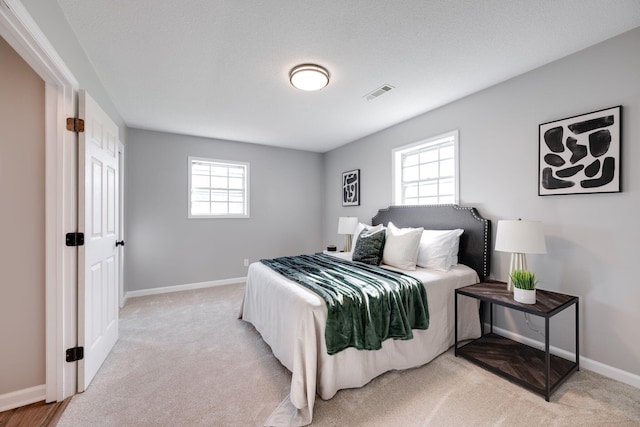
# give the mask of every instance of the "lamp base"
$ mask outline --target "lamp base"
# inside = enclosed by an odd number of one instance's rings
[[[345,236],[345,242],[344,249],[343,247],[344,252],[349,252],[351,251],[352,241],[352,235],[348,234],[346,235]]]
[[[514,288],[511,276],[514,270],[527,270],[526,255],[523,253],[511,253],[510,265],[509,274],[509,279],[507,283],[507,289],[509,292],[513,292]]]

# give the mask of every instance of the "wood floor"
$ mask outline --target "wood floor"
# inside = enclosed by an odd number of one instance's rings
[[[54,427],[57,423],[71,399],[67,397],[64,401],[47,404],[43,401],[6,411],[0,413],[0,427]]]

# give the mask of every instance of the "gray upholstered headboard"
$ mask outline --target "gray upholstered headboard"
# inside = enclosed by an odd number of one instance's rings
[[[397,227],[421,227],[436,230],[463,228],[464,232],[460,239],[459,262],[473,268],[477,273],[481,281],[489,275],[490,267],[490,252],[491,224],[489,220],[482,218],[475,208],[469,207],[461,207],[457,205],[424,205],[422,206],[391,206],[385,209],[381,209],[372,219],[372,225],[381,224],[385,225],[391,220]]]

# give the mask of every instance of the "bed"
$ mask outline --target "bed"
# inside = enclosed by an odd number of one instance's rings
[[[413,331],[413,339],[407,340],[386,339],[380,350],[370,351],[349,348],[332,355],[328,355],[324,337],[324,329],[327,318],[327,307],[324,300],[313,292],[281,275],[260,262],[251,264],[249,268],[245,293],[239,317],[253,325],[282,364],[292,372],[290,393],[274,411],[265,424],[271,426],[301,426],[311,423],[316,394],[326,400],[334,396],[339,389],[362,387],[374,378],[389,370],[401,370],[424,365],[454,345],[454,289],[479,282],[489,274],[489,257],[490,222],[479,215],[475,208],[452,205],[432,205],[428,206],[393,206],[379,211],[372,219],[371,225],[382,224],[386,226],[390,220],[398,227],[422,227],[427,230],[465,229],[459,240],[458,264],[446,272],[421,268],[406,273],[418,278],[425,284],[430,316],[429,329]],[[460,340],[480,337],[480,326],[477,300],[464,298],[459,301],[459,315],[458,334]],[[336,255],[349,258],[350,253]]]

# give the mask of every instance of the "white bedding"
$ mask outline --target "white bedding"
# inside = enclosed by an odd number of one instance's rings
[[[420,366],[430,361],[454,344],[454,289],[479,282],[475,270],[460,264],[455,266],[448,272],[419,268],[415,271],[404,271],[426,283],[430,325],[427,330],[413,330],[413,340],[385,340],[381,350],[369,351],[350,348],[328,356],[324,338],[327,310],[324,300],[313,292],[287,279],[261,263],[252,263],[249,268],[244,299],[240,311],[240,318],[253,324],[280,362],[292,372],[291,388],[290,393],[268,419],[265,426],[301,426],[311,423],[316,392],[322,399],[331,399],[339,389],[361,387],[379,375],[390,370],[400,370]],[[480,328],[477,299],[459,298],[459,340],[480,337]]]

